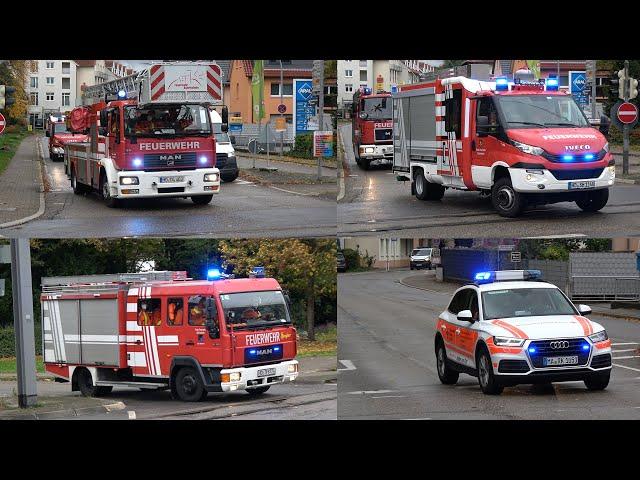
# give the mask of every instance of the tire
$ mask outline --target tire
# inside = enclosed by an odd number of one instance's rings
[[[79,389],[82,395],[86,397],[97,397],[105,395],[111,393],[113,386],[96,386],[94,385],[91,373],[85,368],[81,368],[77,373],[77,381]]]
[[[439,339],[436,349],[436,356],[438,376],[441,382],[446,385],[451,385],[457,383],[459,376],[459,372],[455,371],[448,365],[447,361],[446,350],[443,341]]]
[[[360,159],[359,166],[362,170],[369,170],[371,160],[367,159]]]
[[[204,400],[207,394],[201,379],[197,371],[191,367],[184,367],[177,371],[175,378],[175,391],[178,398],[183,401],[188,402],[195,402]]]
[[[414,270],[414,266],[412,265],[410,265],[410,270]]]
[[[264,386],[246,390],[249,395],[253,397],[259,396],[269,390],[270,386],[271,385],[267,386]]]
[[[609,189],[600,189],[602,190],[597,190],[586,193],[585,197],[579,200],[575,200],[578,207],[587,212],[595,212],[600,210],[607,204],[609,197]]]
[[[222,182],[229,183],[235,181],[238,177],[238,172],[235,173],[227,175],[221,175],[221,178]]]
[[[109,185],[107,181],[106,175],[103,171],[100,178],[100,193],[103,200],[106,206],[110,208],[114,208],[118,207],[120,203],[118,199],[111,196],[110,191]]]
[[[78,183],[77,178],[75,174],[75,170],[74,168],[71,172],[71,186],[75,195],[80,195],[84,193],[84,189],[81,184]]]
[[[499,395],[503,392],[504,386],[500,385],[495,376],[493,371],[493,367],[489,353],[486,348],[482,348],[479,352],[476,359],[477,365],[477,374],[480,387],[483,393],[489,395]]]
[[[199,196],[192,196],[191,198],[192,202],[198,205],[204,205],[210,203],[213,197],[213,195],[201,195]]]
[[[420,168],[417,172],[414,178],[414,189],[416,198],[420,200],[441,200],[445,192],[445,187],[441,185],[433,183],[427,181],[422,170]]]
[[[491,197],[492,203],[497,212],[502,216],[512,218],[519,216],[525,207],[525,200],[522,194],[519,193],[514,190],[512,184],[511,179],[507,177],[502,177],[495,182],[491,191]]]
[[[611,371],[610,370],[605,373],[596,375],[589,377],[584,380],[585,385],[589,390],[594,391],[604,390],[608,385],[610,380],[610,375]]]

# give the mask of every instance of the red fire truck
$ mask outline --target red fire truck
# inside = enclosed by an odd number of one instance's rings
[[[64,117],[50,117],[50,121],[47,124],[46,136],[49,138],[48,144],[49,150],[49,157],[52,161],[63,160],[64,156],[65,146],[71,142],[84,142],[88,140],[87,136],[73,132],[69,129]]]
[[[296,331],[291,322],[287,296],[275,279],[257,275],[253,278],[225,279],[215,270],[206,281],[188,279],[185,272],[160,272],[44,278],[41,298],[45,370],[61,381],[71,382],[72,390],[89,397],[108,394],[114,386],[130,386],[145,389],[170,389],[173,396],[185,401],[203,400],[209,392],[225,392],[244,390],[253,395],[265,393],[271,385],[294,381],[298,374]]]
[[[615,163],[604,136],[591,125],[570,94],[558,90],[558,80],[554,77],[538,81],[511,80],[501,76],[489,82],[460,76],[450,76],[420,83],[400,86],[398,92],[393,94],[394,170],[398,180],[411,181],[411,192],[420,200],[440,200],[447,188],[480,192],[491,197],[493,205],[501,216],[516,217],[527,206],[569,201],[574,201],[584,211],[598,211],[608,202],[609,190],[615,180]]]
[[[221,69],[216,63],[180,62],[156,64],[143,71],[123,78],[85,88],[82,95],[83,106],[73,110],[71,114],[72,130],[90,134],[88,142],[68,144],[65,162],[74,192],[78,194],[94,190],[98,191],[108,206],[115,207],[123,198],[190,197],[195,204],[207,204],[220,189],[220,175],[216,165],[215,137],[207,108],[222,103]],[[228,110],[223,106],[222,121],[222,132],[228,129]]]
[[[372,162],[386,163],[391,164],[393,159],[393,151],[391,93],[381,91],[373,95],[371,88],[363,86],[353,95],[352,114],[352,138],[355,160],[360,168],[367,170]]]

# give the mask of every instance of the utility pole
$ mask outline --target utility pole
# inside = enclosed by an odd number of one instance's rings
[[[24,408],[35,405],[37,401],[34,323],[33,312],[33,295],[31,271],[30,243],[28,238],[11,239],[12,282],[14,319],[19,407]]]
[[[282,60],[279,60],[280,64],[280,104],[284,106],[283,99],[283,67]],[[280,155],[282,158],[283,154],[283,147],[284,131],[280,131]],[[280,117],[282,118],[284,114],[280,113]],[[295,95],[294,93],[293,100],[294,102],[295,100]]]
[[[319,118],[318,123],[318,127],[320,131],[324,130],[324,126],[323,122],[324,118],[324,60],[320,60],[319,75],[319,85],[318,108],[318,116]],[[318,156],[318,167],[317,178],[320,182],[322,174],[321,168],[322,164],[322,156]]]
[[[629,136],[630,128],[628,124],[624,124],[623,129],[623,174],[626,175],[629,173]],[[625,59],[624,66],[624,84],[623,82],[624,101],[627,102],[629,101],[630,92],[630,88],[627,87],[629,76],[629,61]]]
[[[596,104],[596,70],[597,72],[596,64],[597,60],[591,60],[591,77],[592,81],[591,86],[591,99],[592,97],[591,105],[591,109],[592,119],[595,121],[597,113]]]

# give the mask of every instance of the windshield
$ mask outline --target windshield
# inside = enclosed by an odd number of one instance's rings
[[[379,98],[368,98],[363,100],[363,105],[362,112],[367,114],[366,120],[383,120],[392,118],[392,105],[391,98],[387,97],[381,97]]]
[[[590,125],[572,96],[546,95],[518,95],[516,96],[496,96],[503,116],[507,124],[504,128],[521,128],[560,127],[589,127]]]
[[[221,123],[214,123],[212,124],[216,142],[219,143],[230,142],[230,137],[229,139],[228,133],[224,132],[223,133],[221,129],[222,125]]]
[[[191,104],[175,105],[154,105],[146,107],[129,106],[125,107],[125,136],[159,137],[173,137],[212,134],[207,109],[203,106]]]
[[[260,292],[252,292],[228,294],[220,295],[222,305],[227,326],[233,326],[234,329],[247,329],[278,325],[291,323],[284,297],[281,291],[262,291]]]
[[[485,320],[494,319],[533,316],[566,315],[576,315],[577,313],[570,302],[566,298],[558,288],[517,288],[486,291],[482,293],[482,300]]]
[[[65,133],[69,132],[65,123],[55,123],[54,126],[54,133]]]
[[[430,256],[432,252],[432,250],[431,248],[428,248],[424,249],[414,249],[412,252],[412,256]]]

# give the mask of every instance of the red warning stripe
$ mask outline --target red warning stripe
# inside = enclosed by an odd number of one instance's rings
[[[581,326],[583,330],[585,336],[589,336],[593,333],[593,329],[590,321],[584,317],[580,316],[574,316],[574,317],[578,322]]]
[[[154,100],[158,98],[165,92],[165,88],[163,84],[152,96],[153,101]]]
[[[499,320],[493,320],[492,323],[503,328],[511,333],[518,338],[525,339],[529,338],[528,337],[526,333],[514,326],[503,321],[498,319]]]
[[[158,76],[151,84],[151,88],[153,89],[162,81],[164,81],[164,76],[165,78],[164,72],[163,72],[158,75]]]
[[[150,70],[151,75],[155,74],[156,71],[162,66],[158,65],[153,65]]]

